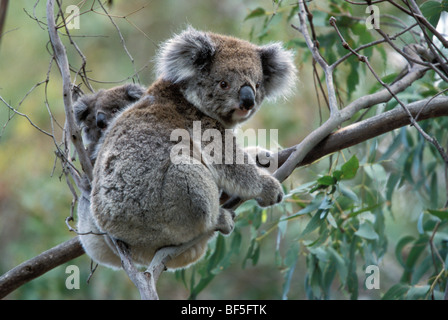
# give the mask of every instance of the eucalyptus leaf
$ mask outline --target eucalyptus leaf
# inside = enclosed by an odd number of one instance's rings
[[[322,225],[322,224],[324,221],[324,220],[320,218],[320,214],[318,213],[316,213],[311,219],[308,223],[305,228],[301,234],[301,238],[302,237],[312,232]]]
[[[254,18],[264,16],[266,15],[266,13],[265,9],[259,7],[253,10],[245,17],[244,21]]]
[[[418,300],[425,299],[428,295],[430,288],[430,286],[429,285],[426,285],[422,286],[415,286],[411,287],[407,293],[406,298],[408,300]]]
[[[345,164],[341,166],[341,170],[343,174],[343,179],[350,179],[354,178],[359,168],[359,162],[356,156],[354,155],[353,155],[350,160],[348,160]]]
[[[396,283],[398,284],[393,285],[385,294],[382,298],[382,300],[395,300],[402,299],[406,294],[410,288],[410,286],[405,284],[400,283]]]
[[[359,228],[355,233],[355,235],[368,240],[378,240],[379,238],[378,234],[375,231],[371,223],[367,221],[362,224],[361,224]]]
[[[398,242],[395,249],[395,255],[399,263],[400,263],[402,267],[406,267],[406,265],[403,259],[402,254],[403,248],[410,243],[416,239],[412,236],[403,236]]]
[[[447,8],[444,8],[443,4],[439,2],[435,1],[427,1],[421,5],[420,8],[422,12],[422,13],[435,28],[440,18],[441,13],[443,10],[447,10]]]
[[[429,209],[428,212],[430,214],[438,218],[443,221],[444,221],[448,220],[448,210],[433,210]]]
[[[333,185],[337,182],[336,179],[331,176],[326,175],[318,179],[317,182],[322,185],[329,186]]]

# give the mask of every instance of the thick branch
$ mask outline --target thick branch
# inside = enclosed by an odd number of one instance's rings
[[[331,134],[310,151],[296,167],[308,165],[327,155],[344,149],[353,146],[401,127],[411,124],[411,121],[407,113],[401,108],[397,108],[343,128]],[[427,99],[412,103],[407,106],[413,117],[420,121],[431,118],[435,118],[443,116],[448,116],[448,97],[441,97],[432,100]],[[281,166],[294,150],[295,146],[283,150],[278,153],[278,162]]]
[[[56,267],[74,259],[84,254],[84,251],[78,237],[75,237],[50,249],[12,269],[0,277],[0,299],[3,298],[10,293],[24,284],[40,276]]]

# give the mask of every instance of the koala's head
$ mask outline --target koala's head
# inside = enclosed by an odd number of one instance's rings
[[[94,94],[81,96],[74,104],[75,119],[78,125],[83,131],[88,144],[97,143],[101,136],[103,131],[105,130],[112,119],[121,111],[126,107],[137,101],[144,94],[145,90],[143,87],[135,84],[126,84],[106,90],[103,89]]]
[[[233,127],[251,117],[258,109],[264,98],[271,99],[281,96],[286,96],[291,90],[296,78],[296,70],[291,52],[282,48],[281,44],[275,43],[262,46],[258,46],[246,41],[227,36],[206,32],[202,32],[189,27],[187,30],[169,40],[163,45],[157,58],[157,71],[159,77],[180,85],[187,100],[207,115],[219,121],[226,127]]]

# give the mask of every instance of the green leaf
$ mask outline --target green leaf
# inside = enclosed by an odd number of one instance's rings
[[[354,93],[359,82],[359,72],[358,68],[360,64],[359,61],[353,60],[355,59],[350,59],[349,62],[350,67],[350,71],[347,77],[347,99],[351,99],[352,94]]]
[[[389,208],[392,204],[392,197],[394,190],[401,178],[401,177],[399,174],[391,173],[387,181],[386,188],[386,199],[388,202],[388,203]]]
[[[359,229],[354,234],[365,239],[370,240],[376,240],[380,237],[378,235],[373,228],[372,224],[369,222],[367,221],[362,224],[361,225]]]
[[[430,287],[429,285],[425,285],[423,286],[417,286],[411,287],[407,293],[406,298],[408,300],[414,300],[425,299],[429,293]]]
[[[428,213],[438,218],[443,221],[446,220],[448,220],[448,210],[428,210]]]
[[[401,278],[400,281],[410,283],[413,271],[416,266],[416,263],[418,259],[421,254],[427,247],[428,242],[429,240],[429,236],[425,235],[421,235],[415,242],[410,251],[407,258],[405,265],[405,269]]]
[[[395,255],[398,261],[401,265],[402,267],[406,268],[406,265],[402,257],[402,252],[404,247],[411,242],[415,240],[416,239],[412,236],[403,236],[398,242],[395,249]]]
[[[411,284],[415,285],[416,284],[420,282],[420,281],[427,272],[433,267],[433,263],[432,256],[428,255],[423,261],[419,263],[415,270],[413,275]]]
[[[441,12],[448,10],[444,7],[443,3],[440,3],[436,1],[427,1],[420,6],[422,13],[435,28],[440,18]]]
[[[318,209],[319,209],[323,202],[327,198],[322,199],[321,197],[315,197],[309,205],[291,216],[284,219],[279,220],[282,221],[284,221],[292,219],[298,216],[299,216],[310,213]]]
[[[410,287],[410,286],[400,283],[393,285],[385,294],[382,298],[382,300],[396,300],[401,299],[405,296],[408,291]]]
[[[308,223],[301,235],[301,237],[302,237],[307,234],[310,233],[318,228],[322,224],[324,220],[320,218],[320,214],[321,213],[317,212]]]
[[[339,184],[339,189],[342,194],[342,195],[346,197],[354,202],[358,202],[358,200],[359,200],[357,196],[353,191],[341,184]]]
[[[283,286],[282,299],[285,300],[287,299],[287,295],[289,291],[292,278],[298,258],[299,248],[300,248],[299,243],[299,242],[294,241],[288,250],[285,257],[284,262],[286,266],[289,270],[285,273]]]
[[[383,203],[378,203],[380,204],[377,204],[361,209],[357,211],[352,212],[347,216],[350,218],[352,218],[364,212],[372,211],[372,210],[377,208],[381,206],[382,204]]]
[[[330,176],[326,175],[318,179],[317,182],[322,185],[329,186],[334,185],[336,183],[336,179]]]
[[[329,223],[332,227],[336,229],[337,228],[338,228],[337,224],[335,219],[331,213],[332,212],[328,212],[327,216],[326,218]]]
[[[241,250],[240,249],[242,238],[241,233],[236,231],[233,232],[233,236],[231,244],[231,252],[233,253],[237,253]]]
[[[266,11],[263,8],[259,7],[252,11],[245,17],[244,21],[254,18],[266,15]]]
[[[343,179],[350,179],[354,178],[359,168],[359,162],[356,156],[354,155],[353,155],[350,160],[348,160],[343,166],[342,164],[341,170],[343,174]]]
[[[421,212],[417,221],[417,229],[419,233],[419,234],[423,234],[424,233],[423,222],[424,212]]]
[[[332,256],[333,259],[336,264],[336,267],[339,274],[340,279],[343,285],[345,284],[347,278],[348,272],[348,270],[346,262],[341,256],[334,248],[330,247],[329,246],[328,250]]]
[[[338,180],[337,181],[341,180],[343,173],[341,170],[335,170],[332,175],[334,179]]]

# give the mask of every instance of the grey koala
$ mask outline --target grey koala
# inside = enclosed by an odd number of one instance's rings
[[[137,101],[145,93],[146,88],[136,84],[125,84],[107,90],[102,89],[93,94],[83,96],[76,100],[73,106],[76,121],[79,127],[83,130],[83,134],[89,155],[94,162],[93,156],[98,143],[109,123],[116,115],[126,107]]]
[[[73,105],[74,109],[75,119],[78,125],[82,129],[89,156],[93,164],[95,161],[96,150],[101,142],[104,133],[111,120],[127,107],[134,103],[142,97],[147,89],[137,84],[126,84],[106,90],[102,89],[93,94],[81,96]],[[117,255],[110,249],[114,247],[107,244],[108,237],[97,237],[102,233],[95,224],[90,211],[90,185],[87,180],[84,183],[84,188],[81,192],[78,202],[77,212],[78,216],[78,223],[77,227],[81,242],[86,252],[90,255],[101,254],[101,256],[94,260],[111,261],[117,263]]]
[[[268,206],[281,202],[283,195],[281,184],[274,178],[256,166],[255,161],[237,145],[231,129],[250,118],[259,108],[264,98],[273,98],[288,94],[296,78],[296,70],[291,52],[284,50],[279,43],[260,46],[232,37],[196,30],[191,27],[163,44],[157,58],[158,80],[147,90],[148,94],[154,96],[154,103],[142,100],[120,114],[107,129],[95,163],[91,197],[91,211],[96,224],[103,233],[128,244],[134,263],[149,266],[156,251],[164,247],[181,245],[200,238],[194,246],[169,261],[166,266],[172,269],[185,267],[201,258],[206,250],[208,241],[218,231],[226,235],[234,229],[234,212],[219,207],[220,190],[243,199],[255,198],[260,206]],[[199,123],[202,136],[212,131],[220,133],[221,145],[226,145],[225,150],[220,150],[222,158],[231,159],[230,163],[213,161],[215,154],[205,152],[200,141],[194,139],[194,126]],[[120,267],[119,258],[114,262],[102,260],[102,252],[96,252],[92,258],[98,262],[113,267]],[[172,134],[177,130],[187,132],[190,138],[180,139]],[[244,163],[236,164],[236,154],[243,154]],[[226,146],[230,139],[231,148]],[[104,249],[98,245],[98,251]]]

